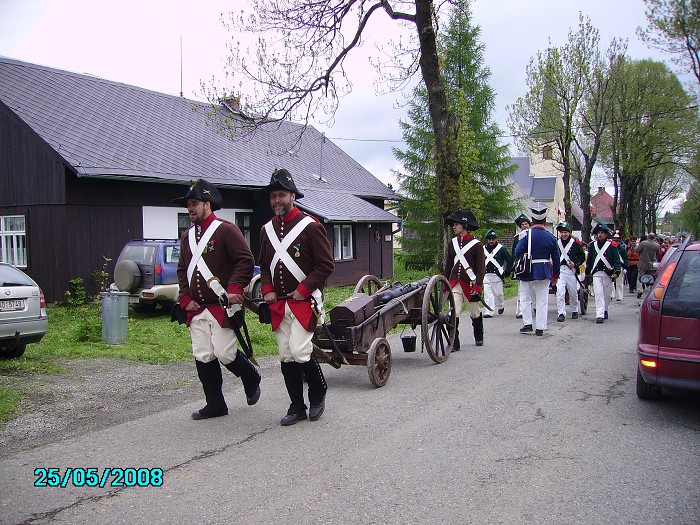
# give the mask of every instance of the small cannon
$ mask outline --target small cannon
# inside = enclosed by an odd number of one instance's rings
[[[391,371],[391,349],[386,337],[391,330],[401,324],[410,325],[414,331],[417,326],[421,326],[421,352],[425,349],[435,363],[443,363],[448,357],[453,348],[456,332],[456,315],[452,293],[445,293],[450,289],[448,280],[439,274],[406,284],[396,283],[383,285],[377,277],[367,274],[358,282],[352,295],[331,309],[328,316],[330,320],[317,326],[313,339],[314,353],[318,360],[340,369],[341,364],[366,365],[371,383],[376,387],[385,386]],[[415,351],[417,335],[401,336],[405,351]]]

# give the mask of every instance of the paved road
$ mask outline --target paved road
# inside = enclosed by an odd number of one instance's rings
[[[554,297],[550,297],[549,328],[544,337],[518,334],[520,322],[513,317],[513,301],[508,301],[506,314],[486,321],[486,343],[481,349],[472,345],[467,314],[462,315],[463,349],[438,366],[425,353],[404,354],[397,335],[390,338],[395,358],[391,377],[385,388],[372,388],[365,367],[324,368],[330,388],[326,413],[319,422],[304,422],[283,429],[278,423],[288,404],[279,367],[272,362],[263,367],[263,397],[256,407],[245,407],[240,387],[229,381],[230,416],[200,423],[188,418],[200,401],[60,442],[25,451],[0,461],[0,523],[83,524],[181,523],[320,524],[535,523],[539,524],[700,523],[700,395],[670,391],[661,403],[639,401],[635,394],[635,346],[638,303],[633,296],[611,306],[609,322],[597,326],[591,314],[576,321],[555,322]],[[143,488],[34,487],[35,467],[82,467],[163,468],[163,486]]]

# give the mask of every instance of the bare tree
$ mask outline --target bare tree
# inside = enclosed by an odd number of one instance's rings
[[[649,25],[646,29],[638,28],[637,33],[643,41],[651,47],[661,50],[672,55],[672,61],[687,71],[691,71],[700,85],[700,0],[644,0],[647,8],[645,13]]]
[[[233,36],[227,74],[232,82],[238,82],[237,90],[217,94],[215,89],[209,94],[210,100],[233,97],[240,100],[243,111],[252,118],[247,123],[254,128],[265,122],[294,119],[306,123],[322,114],[332,119],[341,97],[352,90],[352,81],[345,66],[348,56],[363,43],[363,37],[371,19],[380,22],[393,21],[407,30],[408,43],[395,43],[393,68],[379,66],[392,90],[404,84],[419,70],[428,94],[428,106],[434,133],[439,210],[444,215],[454,208],[454,193],[448,190],[456,184],[460,174],[457,144],[459,124],[450,107],[438,57],[437,39],[439,7],[450,0],[437,5],[431,0],[252,0],[246,13],[230,14],[225,21]],[[259,35],[255,49],[244,49],[236,39],[241,32]],[[248,99],[242,96],[243,86],[256,88]]]

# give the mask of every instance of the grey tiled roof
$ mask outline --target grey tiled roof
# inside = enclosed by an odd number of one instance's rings
[[[308,127],[296,142],[301,126],[293,123],[272,124],[248,137],[233,141],[213,129],[208,115],[213,110],[208,104],[102,79],[0,57],[0,99],[63,157],[79,176],[148,180],[187,181],[201,177],[219,185],[254,189],[267,185],[274,169],[284,167],[291,172],[299,189],[308,195],[306,202],[319,207],[321,215],[340,218],[341,213],[327,209],[329,203],[348,211],[344,219],[357,219],[366,208],[355,196],[383,199],[397,199],[395,193],[313,127]],[[216,107],[221,115],[233,116],[224,107]],[[386,212],[366,202],[368,209],[378,209],[382,218]]]
[[[341,194],[331,190],[305,190],[303,198],[296,201],[298,206],[312,213],[326,222],[356,222],[397,223],[401,221],[398,217],[367,201],[348,193]]]
[[[513,178],[517,184],[521,187],[524,192],[535,200],[553,201],[555,197],[556,183],[556,177],[534,177],[530,172],[530,163],[528,157],[514,157],[510,160],[518,167],[513,174]]]

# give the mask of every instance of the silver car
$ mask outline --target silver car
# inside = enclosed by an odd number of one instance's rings
[[[48,319],[44,294],[36,282],[23,272],[10,264],[0,262],[0,357],[5,358],[19,357],[24,354],[27,344],[39,342],[45,334],[48,328]]]

